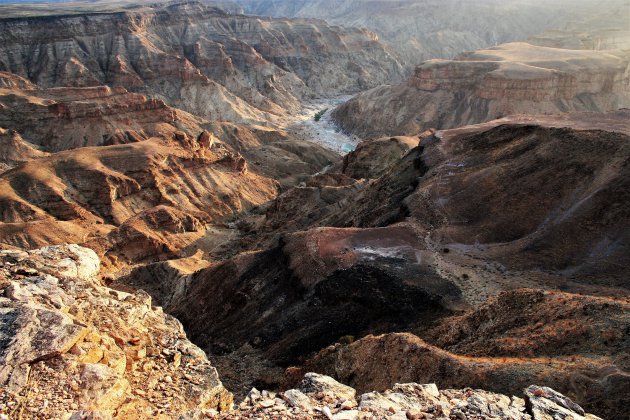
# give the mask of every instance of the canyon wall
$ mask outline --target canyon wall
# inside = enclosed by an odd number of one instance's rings
[[[610,111],[630,106],[630,55],[621,51],[601,51],[571,50],[537,46],[526,43],[510,43],[493,48],[463,54],[453,60],[430,60],[418,66],[406,83],[390,86],[384,86],[362,93],[334,110],[333,116],[343,130],[365,137],[413,134],[432,128],[443,129],[478,123],[513,114],[538,113],[556,113],[578,111]]]
[[[275,123],[285,112],[297,110],[301,100],[315,96],[362,90],[402,75],[402,66],[370,31],[355,28],[345,29],[316,20],[295,20],[260,18],[228,14],[218,9],[194,2],[166,6],[158,5],[136,12],[131,10],[118,12],[7,18],[0,20],[0,70],[17,74],[44,88],[66,86],[118,86],[154,97],[183,110],[209,119],[257,123]]]

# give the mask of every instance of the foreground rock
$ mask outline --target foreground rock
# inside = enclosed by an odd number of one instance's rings
[[[151,298],[144,292],[128,293],[101,286],[97,278],[100,267],[99,259],[92,250],[74,245],[47,247],[32,251],[0,251],[0,314],[0,402],[0,412],[12,418],[19,415],[31,418],[84,418],[94,415],[119,418],[172,418],[184,413],[207,409],[224,410],[231,406],[232,396],[223,387],[216,372],[202,351],[187,340],[180,323],[151,305]]]
[[[40,150],[34,145],[24,140],[17,131],[0,128],[0,173],[10,169],[20,163],[39,158],[47,155],[46,153]]]
[[[265,391],[261,392],[254,388],[236,410],[217,417],[220,418],[310,418],[336,420],[375,419],[409,420],[426,419],[462,419],[481,418],[486,419],[543,420],[560,418],[578,420],[589,419],[594,420],[600,418],[590,414],[586,414],[581,407],[562,395],[547,387],[530,386],[524,392],[526,399],[467,388],[439,390],[435,384],[402,383],[382,392],[370,392],[357,396],[355,390],[328,377],[314,373],[307,373],[298,389],[292,389],[279,393]]]
[[[342,174],[323,174],[279,196],[258,224],[251,224],[251,240],[281,232],[263,251],[248,252],[192,273],[177,274],[163,263],[136,269],[123,281],[147,291],[183,322],[195,343],[216,356],[222,379],[236,390],[264,383],[269,388],[279,385],[278,370],[290,364],[302,364],[324,347],[373,334],[385,334],[334,350],[319,362],[304,369],[330,373],[363,391],[387,389],[397,382],[434,382],[447,387],[471,386],[508,393],[542,381],[598,414],[625,415],[627,400],[617,389],[624,389],[627,366],[628,345],[624,337],[630,322],[627,303],[628,229],[630,222],[622,204],[628,200],[628,110],[613,113],[500,121],[429,134],[406,154],[398,141],[380,141],[393,156],[383,162],[368,153],[355,153],[354,169],[384,174],[375,179],[359,181]],[[442,324],[430,335],[433,322]],[[490,299],[508,290],[497,302]],[[389,333],[412,332],[409,337]],[[460,310],[460,317],[445,319]],[[561,290],[567,294],[546,293]]]

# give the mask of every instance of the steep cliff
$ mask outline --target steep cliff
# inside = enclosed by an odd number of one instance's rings
[[[384,163],[376,152],[354,155],[358,178],[373,173],[374,180],[354,180],[345,174],[322,174],[283,193],[255,219],[241,221],[241,228],[252,233],[237,244],[247,249],[267,249],[244,253],[191,273],[164,262],[137,268],[120,281],[148,291],[170,312],[180,318],[193,340],[213,355],[223,380],[235,390],[253,385],[280,386],[283,368],[290,364],[333,375],[362,390],[385,389],[400,381],[435,381],[446,387],[468,384],[499,392],[514,392],[532,382],[549,384],[600,414],[623,415],[627,359],[613,356],[628,352],[628,286],[626,277],[629,218],[623,204],[628,200],[628,112],[567,114],[562,117],[529,116],[425,134],[419,137],[376,140],[369,150],[392,146],[392,156]],[[347,346],[341,344],[311,357],[320,348],[383,332],[380,337],[367,337]]]
[[[0,128],[0,173],[10,169],[20,163],[39,158],[47,155],[46,153],[40,150],[34,145],[24,140],[17,131]]]
[[[188,340],[179,322],[152,304],[151,297],[142,291],[129,292],[104,286],[99,277],[100,261],[92,250],[73,245],[47,247],[30,251],[0,251],[0,300],[2,312],[0,319],[0,415],[10,418],[118,418],[122,419],[217,418],[222,419],[271,417],[335,419],[379,418],[393,415],[410,419],[424,418],[428,415],[504,417],[526,420],[541,420],[560,414],[576,419],[598,420],[570,399],[548,387],[529,386],[521,391],[525,399],[471,389],[438,389],[435,384],[403,383],[358,396],[356,390],[327,376],[307,372],[298,387],[279,393],[252,389],[237,407],[204,353]],[[295,378],[298,373],[292,370],[290,378]]]
[[[630,105],[630,77],[628,72],[630,56],[623,51],[601,51],[571,50],[536,46],[525,43],[509,43],[494,48],[463,54],[453,60],[430,60],[418,66],[407,82],[391,86],[384,86],[362,93],[334,110],[333,117],[343,130],[365,137],[392,135],[414,134],[429,128],[445,129],[492,120],[506,115],[522,113],[556,113],[574,111],[612,111]]]
[[[322,21],[259,18],[228,14],[195,1],[180,4],[147,6],[138,11],[129,10],[117,12],[0,19],[0,69],[22,76],[43,87],[108,85],[146,94],[188,112],[214,120],[226,120],[238,122],[272,123],[288,111],[295,111],[303,98],[366,89],[401,75],[403,68],[371,32],[354,28],[346,29],[329,25]]]
[[[628,386],[628,349],[624,331],[629,322],[630,310],[627,300],[604,298],[557,292],[544,292],[540,290],[519,289],[503,293],[466,315],[445,319],[440,326],[427,333],[421,334],[426,340],[410,333],[371,335],[348,344],[336,344],[321,351],[303,364],[302,372],[313,371],[332,376],[362,392],[373,390],[383,391],[397,383],[435,381],[440,388],[468,386],[515,395],[533,381],[543,382],[606,418],[624,418],[627,414],[628,395],[624,391]],[[299,378],[299,371],[291,373]]]

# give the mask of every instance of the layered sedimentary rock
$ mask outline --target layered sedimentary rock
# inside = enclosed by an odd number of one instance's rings
[[[621,204],[628,198],[625,192],[628,181],[628,136],[624,133],[522,125],[498,125],[494,123],[465,129],[439,132],[406,155],[401,162],[352,200],[349,206],[328,219],[325,223],[359,226],[383,225],[411,218],[430,230],[432,239],[458,254],[495,259],[508,269],[523,270],[548,269],[578,282],[627,287],[621,267],[625,264],[624,248],[628,242],[627,229],[628,219]],[[618,116],[627,122],[627,111]]]
[[[9,129],[0,128],[0,173],[1,173],[17,165],[17,164],[41,157],[48,155],[39,149],[34,145],[23,139],[19,133],[13,130]]]
[[[204,126],[219,139],[245,157],[250,164],[251,169],[279,181],[282,187],[294,186],[302,182],[306,182],[312,175],[319,172],[324,168],[338,161],[341,157],[335,152],[327,149],[313,142],[302,140],[284,131],[258,126],[245,126],[224,122],[213,122]]]
[[[356,390],[329,377],[313,373],[306,373],[299,387],[278,393],[253,389],[236,408],[232,410],[232,396],[223,386],[214,368],[201,350],[188,341],[179,322],[152,305],[150,296],[141,291],[131,293],[109,288],[101,284],[98,277],[100,262],[94,251],[73,244],[30,251],[0,251],[0,281],[3,311],[0,347],[1,414],[56,418],[82,418],[94,416],[113,418],[172,418],[182,415],[188,418],[257,418],[261,416],[348,419],[397,415],[409,418],[423,418],[428,413],[439,416],[457,415],[541,419],[559,413],[577,418],[597,419],[571,400],[547,387],[529,386],[523,390],[524,399],[469,388],[458,390],[445,389],[440,391],[434,384],[403,383],[358,396]]]
[[[0,353],[1,413],[8,417],[51,418],[85,418],[91,416],[114,418],[169,418],[210,409],[225,410],[231,408],[232,396],[223,386],[214,368],[200,349],[188,341],[180,323],[152,305],[150,296],[143,292],[128,293],[104,287],[98,279],[100,261],[92,250],[74,245],[58,246],[53,246],[31,251],[0,251],[0,286],[1,290]]]
[[[144,6],[112,12],[0,19],[0,130],[0,247],[0,282],[3,310],[0,344],[0,414],[51,417],[173,418],[293,416],[307,418],[431,417],[590,418],[581,407],[612,419],[627,416],[630,326],[627,273],[630,130],[628,111],[537,116],[514,116],[450,130],[419,130],[482,121],[513,112],[616,109],[628,100],[628,54],[609,51],[576,51],[514,43],[421,65],[407,83],[366,93],[335,113],[378,133],[401,130],[410,136],[387,136],[365,141],[343,159],[278,127],[305,98],[366,88],[401,74],[402,68],[371,31],[333,27],[322,21],[258,18],[228,14],[194,2]],[[242,397],[252,385],[285,390],[311,371],[329,374],[353,387],[310,372],[300,387],[279,393],[251,391],[235,411],[224,413],[232,401],[227,388]],[[102,257],[104,284],[94,279],[100,264],[92,251],[76,246],[33,248],[72,241],[89,247]],[[392,89],[402,95],[369,105],[367,114],[360,104]],[[486,391],[437,389],[448,387],[483,387]],[[181,319],[181,325],[154,305]],[[182,325],[196,346],[186,340]]]
[[[627,70],[630,63],[628,54],[620,51],[601,51],[571,50],[536,46],[525,43],[510,43],[489,49],[463,54],[453,60],[430,60],[416,67],[414,74],[406,83],[381,87],[362,93],[334,110],[333,117],[343,130],[367,137],[375,137],[383,135],[413,134],[429,128],[443,129],[478,123],[513,114],[526,113],[556,113],[574,111],[613,111],[630,105],[630,81]]]
[[[210,134],[202,135],[197,139],[179,131],[171,138],[154,138],[131,144],[84,148],[61,152],[26,163],[2,175],[0,207],[2,238],[3,245],[29,248],[48,243],[90,242],[101,254],[118,247],[113,253],[125,260],[141,259],[151,256],[166,255],[203,236],[207,224],[223,222],[237,214],[269,200],[277,194],[277,182],[248,170],[246,160],[219,141],[210,144]]]
[[[368,178],[377,178],[383,175],[389,168],[395,164],[410,150],[419,144],[420,137],[397,136],[399,137],[388,137],[359,143],[356,149],[344,156],[342,169],[342,173],[355,179]],[[373,158],[378,155],[378,159]]]
[[[242,254],[227,261],[173,281],[173,277],[165,277],[163,282],[152,276],[153,269],[140,268],[121,281],[132,286],[152,290],[162,305],[183,322],[191,336],[213,354],[231,353],[245,346],[253,346],[275,362],[295,362],[298,357],[320,348],[348,334],[357,335],[373,329],[388,329],[388,326],[417,323],[430,313],[434,315],[456,307],[461,302],[459,289],[450,281],[441,277],[432,267],[433,259],[412,232],[403,227],[377,229],[316,229],[285,236],[281,245],[266,251]]]
[[[281,194],[262,216],[238,224],[249,233],[249,250],[265,247],[269,250],[243,253],[227,261],[190,273],[162,263],[139,268],[120,281],[149,291],[170,312],[180,317],[194,341],[214,355],[223,379],[237,390],[260,382],[274,388],[281,382],[282,370],[289,363],[302,365],[312,352],[335,342],[340,343],[305,364],[302,372],[313,370],[334,375],[363,390],[386,389],[399,381],[430,381],[457,387],[473,384],[493,391],[511,393],[533,382],[550,384],[601,415],[625,415],[622,390],[628,367],[626,358],[614,356],[629,352],[624,335],[629,325],[626,275],[629,220],[622,204],[628,200],[628,112],[615,113],[513,118],[413,137],[421,143],[384,166],[376,153],[361,155],[361,168],[381,175],[371,180],[357,180],[340,173],[322,174]],[[511,292],[493,300],[495,296],[525,286],[533,290]],[[385,334],[348,343],[367,334]],[[387,146],[393,141],[385,139],[373,144]],[[593,328],[579,327],[590,321]],[[562,289],[565,293],[544,292]],[[403,331],[414,334],[388,334]]]
[[[53,152],[82,147],[118,144],[142,141],[150,137],[160,135],[172,135],[177,131],[183,130],[189,133],[200,133],[202,120],[182,111],[168,106],[162,100],[149,98],[143,94],[132,93],[121,87],[96,86],[98,87],[73,88],[69,87],[44,89],[22,89],[16,88],[0,89],[0,126],[19,133],[21,137],[47,151]]]
[[[109,85],[147,94],[185,111],[214,120],[262,123],[278,123],[280,115],[298,108],[300,100],[313,96],[365,89],[402,74],[402,66],[367,30],[335,28],[322,21],[269,19],[227,14],[217,9],[193,2],[180,4],[159,5],[121,12],[5,19],[0,22],[0,37],[3,41],[0,51],[0,69],[22,76],[42,87]]]

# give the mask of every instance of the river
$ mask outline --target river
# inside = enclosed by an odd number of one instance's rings
[[[298,114],[291,118],[287,126],[286,130],[301,139],[319,144],[324,147],[343,155],[355,149],[361,139],[355,136],[349,136],[339,131],[331,119],[330,114],[335,107],[348,100],[352,97],[350,94],[336,97],[316,100],[306,103]],[[318,122],[314,120],[315,114],[327,108],[327,110]]]

